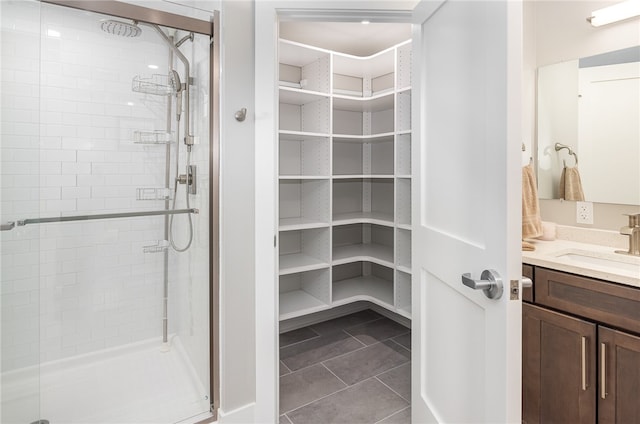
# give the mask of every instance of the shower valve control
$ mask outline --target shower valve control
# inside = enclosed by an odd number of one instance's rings
[[[187,174],[181,174],[177,177],[176,181],[180,184],[187,184],[188,186],[189,194],[197,194],[196,183],[196,165],[189,165],[187,168]]]

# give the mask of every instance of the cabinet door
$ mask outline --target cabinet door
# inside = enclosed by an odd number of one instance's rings
[[[617,423],[621,424],[632,423],[640,423],[640,338],[629,334],[604,327],[599,327],[599,370],[600,386],[598,390],[599,423]]]
[[[588,322],[531,305],[523,303],[523,409],[522,422],[527,424],[538,423],[596,423],[596,359],[595,355],[596,333],[596,326]]]

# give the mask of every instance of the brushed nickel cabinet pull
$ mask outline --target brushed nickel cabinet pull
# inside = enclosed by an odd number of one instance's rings
[[[581,363],[582,385],[582,390],[585,391],[587,390],[587,381],[586,358],[586,346],[587,340],[585,336],[582,336],[581,341]]]
[[[600,364],[601,368],[600,370],[601,374],[601,383],[600,381],[601,389],[601,393],[600,395],[602,399],[606,399],[607,394],[606,387],[606,351],[607,351],[605,343],[601,343],[601,350],[600,354],[601,360]]]

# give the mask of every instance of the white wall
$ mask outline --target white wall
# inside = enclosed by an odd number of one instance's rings
[[[256,279],[254,263],[255,259],[255,179],[254,162],[255,158],[254,107],[254,5],[252,1],[234,0],[221,2],[222,69],[221,76],[222,95],[221,118],[221,279],[220,321],[221,327],[220,347],[221,389],[220,422],[242,422],[242,413],[251,409],[255,399],[256,350],[255,311],[255,291]],[[246,121],[242,122],[235,121],[234,113],[243,107],[248,109]]]
[[[528,101],[524,108],[526,114],[524,119],[525,141],[527,152],[533,151],[530,144],[536,138],[535,129],[536,125],[535,102],[536,72],[538,67],[624,48],[640,44],[639,22],[637,18],[622,22],[596,28],[588,24],[585,19],[595,10],[619,2],[618,0],[584,1],[580,0],[560,1],[543,1],[527,0],[525,4],[525,23],[524,98]],[[590,227],[616,230],[626,223],[623,213],[640,212],[640,207],[620,205],[594,204],[594,225],[579,225]],[[543,220],[552,221],[566,225],[575,225],[575,202],[543,199],[541,203],[541,212]]]

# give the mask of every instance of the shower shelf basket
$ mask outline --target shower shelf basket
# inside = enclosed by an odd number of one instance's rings
[[[174,93],[175,90],[171,83],[171,80],[168,75],[156,74],[149,76],[144,76],[138,75],[133,78],[132,85],[132,91],[137,92],[161,96],[168,96]]]
[[[168,188],[136,188],[136,200],[170,200],[172,191]]]
[[[158,240],[155,244],[143,246],[142,249],[143,249],[143,253],[161,253],[167,250],[169,246],[169,242],[166,240]]]
[[[162,145],[171,144],[173,141],[173,133],[159,130],[154,131],[134,131],[133,136],[133,140],[134,144],[153,144],[157,145],[162,144]]]

